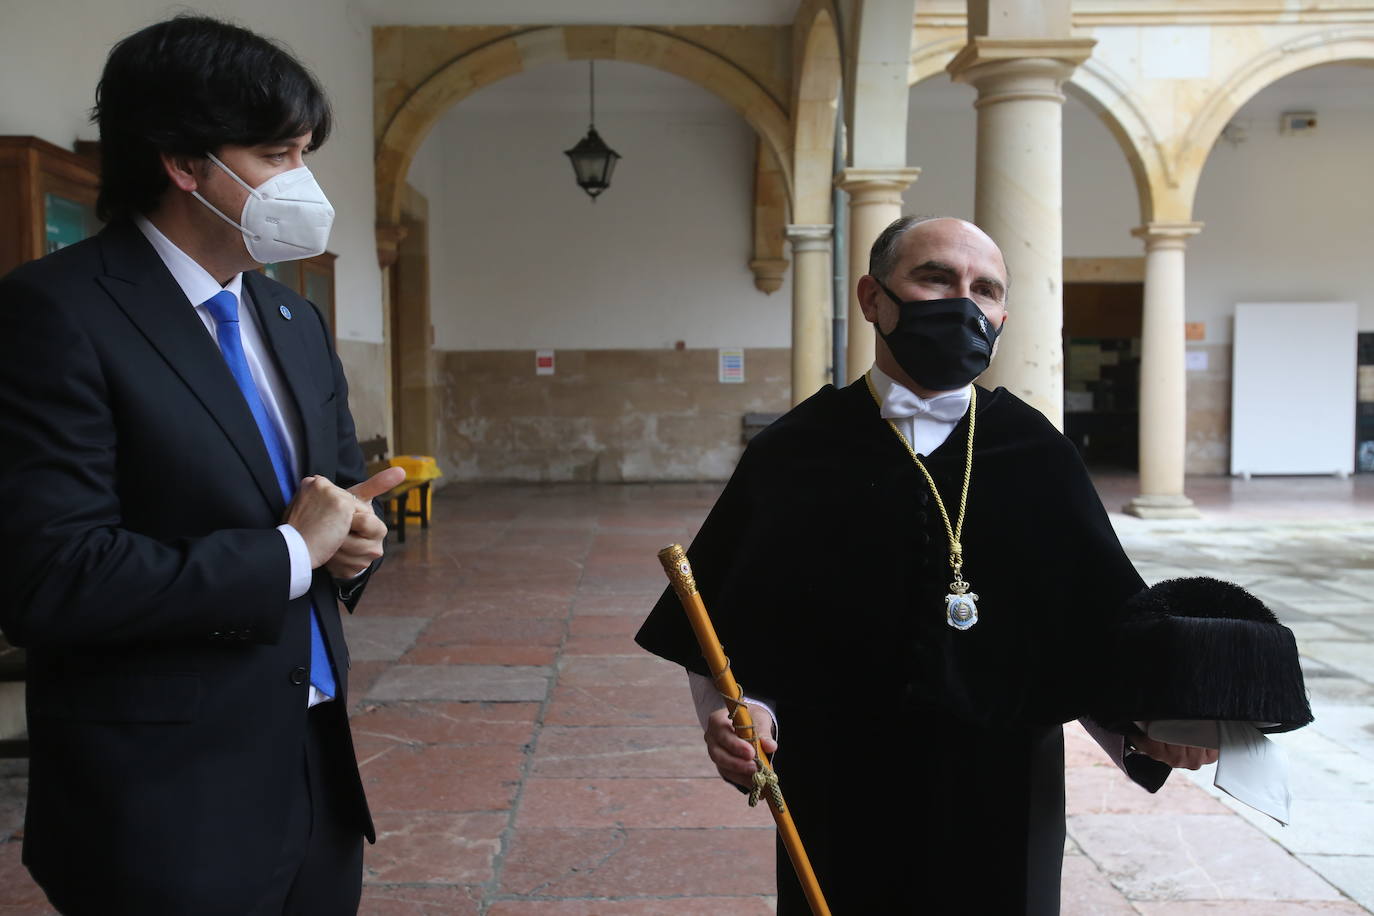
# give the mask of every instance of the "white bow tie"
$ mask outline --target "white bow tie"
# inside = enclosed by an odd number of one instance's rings
[[[929,399],[922,398],[899,384],[892,384],[884,398],[879,412],[884,419],[897,419],[922,416],[945,422],[958,422],[968,410],[970,400],[969,388],[938,395]]]

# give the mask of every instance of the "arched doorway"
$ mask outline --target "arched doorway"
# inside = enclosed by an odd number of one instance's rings
[[[1374,236],[1366,215],[1374,206],[1374,178],[1369,171],[1367,150],[1374,141],[1374,69],[1367,61],[1324,64],[1288,73],[1254,91],[1230,114],[1195,183],[1194,214],[1208,227],[1191,243],[1187,288],[1187,321],[1196,339],[1189,342],[1187,471],[1192,474],[1230,474],[1234,407],[1244,411],[1255,396],[1250,388],[1234,386],[1234,319],[1237,303],[1356,302],[1365,362],[1374,364],[1374,306],[1367,294],[1374,277],[1367,253]],[[1374,368],[1365,368],[1365,388],[1358,388],[1358,374],[1347,381],[1356,391],[1357,406],[1352,417],[1343,410],[1330,423],[1354,430],[1356,469],[1374,470]],[[1326,340],[1320,345],[1325,360],[1350,360],[1360,340]],[[1272,372],[1290,377],[1290,386],[1302,385],[1301,359],[1291,366],[1273,365]],[[1348,397],[1349,391],[1335,390],[1323,398]],[[1291,434],[1275,428],[1276,438]]]
[[[398,72],[379,75],[379,86],[397,83],[393,91],[379,93],[377,172],[378,240],[398,237],[409,168],[422,142],[445,112],[485,87],[562,62],[594,60],[637,64],[679,77],[705,90],[745,120],[774,160],[781,175],[784,200],[790,202],[793,166],[791,126],[779,94],[784,86],[757,71],[752,72],[706,46],[663,31],[626,27],[557,27],[549,28],[492,30],[500,34],[488,41],[460,48],[445,62],[442,49],[443,35],[436,35],[437,44],[421,45],[437,63],[429,75],[409,86],[405,81],[413,68],[426,66],[423,62],[390,54],[388,67]],[[428,325],[426,321],[404,319],[415,300],[400,299],[392,303],[392,327]],[[437,403],[433,401],[429,425],[438,426]],[[400,341],[393,341],[393,362],[399,358]],[[581,73],[572,85],[582,86]],[[749,262],[747,251],[740,262]]]
[[[742,413],[786,406],[788,295],[767,297],[755,288],[747,263],[750,249],[756,134],[731,107],[697,85],[655,68],[617,61],[596,62],[596,127],[622,157],[610,188],[593,202],[577,187],[563,152],[587,130],[589,62],[563,60],[513,75],[454,106],[439,119],[414,158],[408,181],[427,198],[434,280],[431,298],[439,365],[440,459],[451,479],[580,480],[708,479],[727,476],[737,455]],[[716,355],[729,344],[744,349],[744,381],[726,386],[717,376]],[[536,353],[552,350],[547,375],[536,370]]]
[[[414,88],[394,109],[388,112],[379,137],[377,159],[378,219],[381,224],[395,222],[410,160],[438,118],[452,106],[486,86],[542,65],[565,60],[616,60],[658,68],[700,85],[732,107],[754,128],[773,153],[791,188],[791,141],[787,115],[781,104],[750,74],[718,54],[662,31],[631,27],[553,27],[517,31],[457,56]]]

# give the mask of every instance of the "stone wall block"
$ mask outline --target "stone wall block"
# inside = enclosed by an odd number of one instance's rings
[[[747,412],[784,410],[787,405],[791,352],[781,349],[746,349],[746,383],[725,385],[718,382],[716,349],[668,350],[557,351],[557,375],[534,376],[530,351],[467,351],[440,353],[440,463],[448,479],[558,481],[720,480],[728,476],[739,456],[742,415]]]

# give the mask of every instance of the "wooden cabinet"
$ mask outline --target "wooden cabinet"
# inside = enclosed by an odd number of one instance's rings
[[[311,258],[264,265],[262,272],[313,302],[323,314],[332,334],[336,333],[335,314],[335,254],[326,252]]]
[[[94,234],[102,226],[94,214],[99,186],[98,163],[95,159],[71,152],[35,137],[0,136],[0,276],[20,265]]]

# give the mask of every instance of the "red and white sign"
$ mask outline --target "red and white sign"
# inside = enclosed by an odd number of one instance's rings
[[[551,350],[536,350],[536,375],[555,375],[555,351]]]

